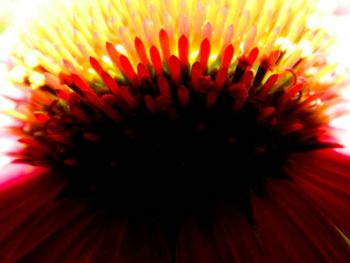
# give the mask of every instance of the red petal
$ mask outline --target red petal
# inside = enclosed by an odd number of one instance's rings
[[[252,195],[253,212],[256,224],[256,229],[257,233],[261,238],[263,246],[269,258],[270,262],[282,262],[287,259],[291,262],[346,262],[350,254],[349,247],[334,226],[312,205],[311,200],[305,197],[304,193],[291,183],[283,180],[275,180],[267,183],[265,192],[259,195],[255,194]]]
[[[218,252],[213,243],[212,237],[205,231],[205,229],[200,227],[200,223],[194,219],[190,219],[180,228],[180,232],[178,241],[177,252],[177,262],[182,263],[209,263],[218,262],[219,257]]]
[[[88,209],[86,203],[65,199],[55,199],[64,185],[64,180],[47,173],[47,170],[40,170],[36,170],[2,186],[0,194],[0,208],[2,212],[0,216],[0,256],[2,262],[48,262],[52,263],[67,262],[120,262],[118,257],[121,251],[121,245],[125,230],[125,220],[109,217],[102,213],[95,213]]]
[[[214,225],[213,230],[213,238],[217,244],[215,244],[221,256],[223,262],[229,263],[232,262],[267,262],[264,258],[262,247],[259,239],[253,229],[243,217],[233,207],[219,212],[217,221]]]
[[[314,201],[337,227],[346,235],[350,238],[350,205],[350,157],[341,154],[332,150],[320,150],[302,154],[296,154],[291,157],[291,165],[286,168],[286,171],[296,182]]]
[[[169,251],[166,241],[161,231],[161,228],[155,224],[151,222],[142,222],[138,223],[130,221],[126,227],[125,233],[119,250],[119,254],[116,258],[115,263],[157,263],[172,263]],[[97,260],[96,262],[111,262],[109,259],[105,261],[101,261]],[[103,249],[102,245],[99,249]],[[113,224],[110,226],[113,227]]]
[[[88,233],[86,237],[90,244],[90,249],[85,249],[86,251],[84,254],[84,247],[82,246],[80,251],[78,250],[79,253],[74,256],[77,259],[83,255],[86,257],[85,262],[120,262],[119,259],[125,234],[127,223],[125,219],[120,219],[118,220],[105,218],[102,222],[102,220],[97,221],[95,229],[96,237],[92,236]]]

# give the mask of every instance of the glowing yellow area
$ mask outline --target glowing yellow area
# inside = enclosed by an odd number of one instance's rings
[[[215,1],[207,0],[175,0],[171,1],[155,0],[64,0],[53,0],[49,1],[37,0],[43,3],[34,19],[29,21],[22,18],[21,29],[20,43],[16,47],[14,52],[18,60],[18,65],[23,64],[27,69],[28,76],[33,76],[33,71],[38,64],[53,74],[57,74],[65,70],[64,59],[81,73],[92,78],[88,57],[92,56],[98,59],[107,70],[115,71],[112,75],[121,75],[105,58],[107,53],[105,47],[107,41],[113,44],[119,53],[127,55],[135,68],[139,60],[133,44],[135,37],[139,37],[144,43],[147,52],[152,45],[160,48],[158,33],[163,28],[170,37],[170,52],[178,55],[177,42],[181,35],[187,36],[190,42],[190,63],[195,62],[198,58],[198,54],[201,41],[206,38],[210,39],[211,45],[211,55],[209,61],[209,66],[219,59],[223,51],[229,44],[234,44],[236,57],[250,51],[254,47],[258,47],[260,51],[259,57],[268,56],[272,50],[280,49],[285,51],[277,70],[291,67],[301,58],[306,66],[314,63],[314,53],[324,53],[332,42],[322,28],[323,11],[319,11],[321,6],[325,10],[325,4],[315,0],[306,1],[302,0],[245,0],[237,1],[219,0]],[[40,76],[34,75],[33,88],[37,87],[41,82]],[[21,81],[21,75],[17,69],[13,69],[19,76],[17,80]]]

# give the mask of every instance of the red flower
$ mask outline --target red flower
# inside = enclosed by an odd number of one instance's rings
[[[348,201],[350,185],[349,158],[335,151],[340,146],[328,127],[329,119],[324,110],[339,99],[339,83],[324,57],[330,38],[320,29],[306,25],[308,14],[313,18],[319,14],[311,8],[303,10],[300,2],[291,3],[267,2],[260,16],[255,3],[207,3],[182,1],[180,12],[171,10],[172,3],[158,2],[154,5],[130,1],[105,3],[101,1],[84,4],[76,0],[70,8],[57,9],[69,13],[61,20],[49,19],[45,25],[31,24],[23,46],[15,48],[13,56],[13,73],[25,69],[17,79],[26,95],[16,101],[17,107],[13,114],[20,124],[10,129],[25,147],[11,153],[17,163],[25,163],[36,167],[1,185],[0,194],[0,258],[5,262],[264,262],[346,262],[350,254],[347,238],[350,234]],[[328,74],[332,80],[330,84],[321,78]],[[115,33],[111,25],[120,25],[119,33]],[[289,9],[290,18],[280,16]],[[161,18],[156,15],[169,10],[168,14]],[[232,39],[233,26],[238,34]],[[56,29],[63,35],[51,34]],[[141,30],[138,14],[143,21]],[[225,18],[217,17],[218,10]],[[58,28],[63,23],[65,31]],[[81,17],[75,17],[75,9]]]

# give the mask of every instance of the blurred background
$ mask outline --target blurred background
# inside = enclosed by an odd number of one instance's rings
[[[18,0],[10,0],[12,1],[6,0],[0,0],[0,33],[1,33],[10,25],[14,15],[14,11],[16,4],[20,1]]]
[[[7,27],[13,23],[15,17],[19,18],[19,20],[21,16],[26,16],[35,9],[35,5],[39,4],[44,1],[51,1],[49,0],[0,0],[0,32],[3,32]],[[350,13],[350,0],[320,0],[321,5],[324,9],[333,10],[339,15],[345,15]]]

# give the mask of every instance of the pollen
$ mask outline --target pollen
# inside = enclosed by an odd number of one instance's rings
[[[88,56],[92,56],[101,61],[103,67],[110,67],[109,63],[102,58],[106,56],[105,42],[114,44],[118,58],[121,54],[127,56],[131,64],[135,69],[140,61],[145,64],[144,56],[140,59],[140,48],[149,51],[152,46],[165,52],[162,56],[165,60],[170,53],[178,56],[177,41],[183,34],[188,40],[189,63],[193,64],[198,58],[198,51],[200,43],[207,38],[211,45],[211,51],[208,65],[210,70],[216,68],[219,61],[226,47],[232,43],[235,50],[234,59],[256,47],[260,50],[259,57],[268,56],[275,48],[286,52],[276,66],[278,70],[293,66],[293,57],[301,57],[310,58],[314,51],[322,52],[327,48],[326,39],[326,34],[321,27],[321,23],[316,23],[320,15],[317,11],[317,1],[279,1],[275,0],[234,2],[233,3],[221,0],[214,4],[210,1],[188,1],[180,0],[168,2],[158,1],[120,1],[86,1],[74,0],[69,9],[62,1],[51,1],[49,7],[43,9],[37,19],[32,19],[28,25],[23,27],[21,36],[23,40],[14,53],[22,60],[25,65],[32,68],[40,62],[42,67],[54,74],[59,74],[62,70],[59,66],[64,58],[75,68],[81,67],[82,74],[89,69]],[[135,38],[143,40],[143,47],[135,48]],[[158,34],[162,30],[167,34],[168,39],[164,36],[159,39]],[[122,73],[119,67],[115,67],[112,71],[120,71],[112,75],[118,75]],[[64,14],[64,18],[58,16],[58,14]],[[166,51],[161,47],[166,45]]]

